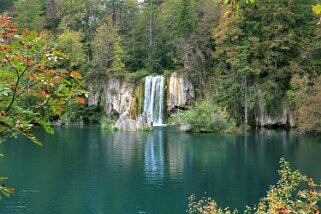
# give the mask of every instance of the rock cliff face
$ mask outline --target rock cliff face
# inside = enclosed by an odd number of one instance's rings
[[[259,96],[258,103],[259,111],[255,118],[255,123],[256,121],[257,126],[263,127],[276,126],[283,126],[294,127],[296,126],[295,113],[295,112],[291,110],[285,105],[283,101],[280,102],[279,105],[275,105],[272,110],[273,110],[273,113],[268,112],[266,108],[263,103],[264,103],[262,98],[263,97]],[[262,94],[261,90],[259,90],[258,94],[260,95]]]
[[[137,117],[143,113],[144,109],[144,87],[145,82],[144,79],[142,79],[138,81],[137,82],[134,89],[133,94],[130,105],[130,119],[136,119]]]
[[[294,127],[296,126],[295,119],[295,113],[292,111],[285,108],[282,108],[280,111],[273,115],[273,116],[264,111],[260,112],[260,113],[256,118],[256,124],[259,126],[265,127],[270,126],[287,126]]]
[[[94,105],[98,105],[102,106],[105,113],[112,116],[115,115],[121,116],[130,114],[130,107],[132,96],[135,86],[136,85],[132,83],[128,83],[117,78],[111,78],[107,80],[96,86],[89,85],[89,89],[90,95],[88,99],[88,106]]]
[[[138,131],[143,129],[143,127],[152,127],[153,125],[151,118],[148,117],[147,113],[143,113],[140,115],[136,117],[138,118],[134,119],[130,119],[129,116],[121,116],[115,124],[115,128],[116,126],[118,130],[125,131]]]
[[[167,107],[167,111],[169,114],[174,113],[179,109],[185,109],[192,106],[194,102],[195,94],[193,85],[191,81],[186,74],[174,72],[174,73],[169,76],[167,83],[167,101],[166,105]]]
[[[101,106],[105,113],[110,116],[117,116],[119,119],[115,125],[119,130],[125,130],[134,131],[139,130],[144,126],[152,126],[152,121],[143,113],[144,107],[144,99],[145,79],[141,79],[135,83],[130,83],[118,78],[109,78],[111,79],[101,80],[96,84],[89,84],[87,88],[91,94],[88,98],[88,106]],[[165,86],[167,99],[164,105],[166,108],[167,113],[175,113],[177,109],[185,109],[192,107],[195,97],[194,88],[192,83],[188,76],[182,73],[172,73],[167,79],[167,86]]]
[[[101,106],[105,113],[110,116],[115,116],[119,118],[116,125],[120,130],[127,130],[134,131],[139,130],[144,126],[152,126],[152,121],[143,113],[144,103],[144,78],[134,83],[130,83],[118,78],[112,78],[100,81],[100,84],[89,84],[87,88],[91,94],[88,98],[88,106]],[[167,78],[166,93],[166,100],[165,104],[167,113],[170,114],[176,113],[178,109],[187,109],[193,106],[195,97],[194,87],[191,81],[186,74],[174,72]],[[265,110],[261,100],[259,100],[259,110],[254,119],[258,127],[259,126],[285,126],[296,127],[295,112],[285,107],[280,103],[280,106],[276,106],[272,114]]]
[[[143,114],[144,100],[144,80],[142,79],[135,84],[133,83],[129,83],[118,78],[111,78],[95,85],[91,84],[87,87],[90,93],[88,100],[88,106],[101,106],[107,115],[129,116],[130,119],[136,119],[137,116]],[[167,113],[175,113],[177,109],[185,109],[190,107],[193,105],[195,96],[194,88],[192,83],[188,76],[184,74],[174,72],[167,80],[167,84],[166,93],[167,99],[165,104]]]
[[[101,82],[94,85],[92,84],[87,87],[91,95],[88,98],[88,106],[101,106],[105,113],[110,116],[116,116],[119,118],[115,124],[118,130],[135,131],[141,130],[144,127],[152,127],[152,121],[147,115],[143,113],[144,89],[144,80],[139,81],[135,84],[133,83],[129,83],[123,80],[116,78],[112,78]]]
[[[101,85],[97,85],[89,84],[88,89],[88,90],[90,93],[90,94],[87,100],[88,106],[96,106],[100,105],[100,101],[101,97],[102,89]]]

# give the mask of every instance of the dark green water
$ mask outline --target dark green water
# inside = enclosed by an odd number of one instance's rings
[[[40,132],[41,139],[46,143],[45,147],[39,147],[21,140],[10,141],[0,145],[0,153],[6,154],[6,158],[0,158],[0,175],[10,177],[9,184],[18,189],[11,198],[0,201],[0,213],[80,214],[84,213],[109,213],[113,214],[134,213],[148,213],[159,214],[184,213],[187,208],[187,200],[190,194],[195,193],[201,196],[206,195],[213,196],[221,206],[242,209],[247,205],[253,205],[264,195],[270,184],[274,184],[277,180],[278,160],[283,156],[292,163],[293,167],[300,169],[309,176],[317,179],[321,179],[321,142],[317,138],[300,136],[294,133],[289,133],[282,131],[271,131],[263,130],[244,135],[232,136],[222,136],[203,134],[183,134],[172,128],[158,128],[152,133],[106,132],[94,127],[87,128],[64,128],[56,130],[56,135],[50,136]]]

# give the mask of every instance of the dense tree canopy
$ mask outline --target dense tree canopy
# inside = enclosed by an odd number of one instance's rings
[[[70,52],[71,60],[63,64],[79,70],[86,76],[86,81],[91,82],[104,76],[135,74],[161,74],[176,71],[185,72],[192,76],[198,92],[198,99],[209,99],[228,110],[238,124],[248,124],[263,111],[272,115],[283,107],[296,111],[298,117],[303,117],[299,110],[303,105],[310,104],[300,102],[299,94],[306,90],[311,90],[318,96],[317,79],[320,75],[321,42],[320,35],[320,2],[305,0],[244,0],[216,2],[212,0],[165,0],[161,1],[109,0],[83,0],[79,1],[63,0],[16,0],[13,5],[10,1],[0,1],[5,11],[13,14],[18,26],[23,30],[26,26],[31,29],[47,31],[63,50]],[[311,107],[309,111],[321,112],[317,109]],[[320,129],[315,127],[308,130]],[[299,84],[297,80],[302,80]]]

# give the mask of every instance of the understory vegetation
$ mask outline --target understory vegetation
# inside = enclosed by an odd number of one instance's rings
[[[175,122],[173,123],[176,124],[189,130],[185,131],[202,132],[223,132],[227,133],[231,132],[235,129],[236,125],[233,119],[229,115],[226,109],[222,109],[218,106],[211,103],[207,101],[205,101],[196,104],[195,107],[189,110],[179,113],[171,119]]]
[[[246,214],[254,213],[259,214],[279,214],[302,213],[320,214],[321,189],[320,184],[314,182],[313,179],[302,174],[297,170],[292,170],[289,163],[283,158],[280,161],[279,180],[276,185],[271,186],[266,195],[255,207],[247,207],[244,212]],[[196,200],[196,196],[192,195],[189,199],[188,213],[193,214],[193,213],[208,214],[223,214],[240,213],[236,210],[224,209],[220,208],[212,198],[204,198],[200,200]]]

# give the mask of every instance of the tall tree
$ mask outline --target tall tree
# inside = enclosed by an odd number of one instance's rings
[[[2,13],[6,11],[10,10],[13,5],[14,1],[12,0],[0,0],[0,13]]]
[[[27,28],[30,30],[35,30],[40,31],[43,29],[44,25],[44,15],[43,17],[44,11],[44,2],[41,0],[17,0],[14,4],[16,14],[17,14],[15,21],[17,25],[20,29],[24,29]]]
[[[244,17],[239,18],[233,17],[228,18],[222,18],[219,26],[214,35],[216,43],[216,51],[215,56],[218,62],[216,69],[217,80],[216,84],[217,88],[215,95],[215,100],[223,106],[228,106],[231,113],[237,120],[240,123],[248,124],[249,112],[253,109],[254,105],[253,105],[256,94],[254,93],[259,69],[255,67],[251,64],[251,52],[250,47],[252,44],[243,29],[242,23],[244,23]]]
[[[74,69],[80,69],[82,65],[86,63],[86,54],[84,50],[83,44],[81,42],[81,33],[79,32],[67,30],[58,36],[58,47],[62,49],[69,53],[71,59],[65,63],[68,63],[64,66],[68,67],[72,67]]]
[[[95,38],[92,45],[93,49],[93,58],[92,63],[95,71],[96,70],[105,70],[112,67],[111,66],[113,61],[113,53],[116,35],[117,35],[117,30],[115,26],[113,26],[113,24],[112,17],[109,16],[105,22],[97,29],[95,36]]]
[[[189,35],[195,31],[196,19],[193,8],[194,8],[193,1],[194,0],[181,0],[180,3],[179,12],[178,16],[179,16],[177,25],[179,34],[180,35],[184,37]]]

